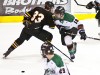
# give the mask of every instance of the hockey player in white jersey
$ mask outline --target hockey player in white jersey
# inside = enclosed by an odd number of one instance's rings
[[[44,75],[70,75],[69,71],[66,65],[63,61],[61,57],[58,55],[54,53],[53,46],[48,42],[46,42],[42,44],[41,49],[44,55],[46,55],[46,59],[45,57],[46,61],[44,62],[46,67],[45,66],[45,71]]]
[[[58,28],[61,35],[61,37],[62,45],[63,45],[67,46],[71,59],[74,59],[75,57],[75,55],[74,55],[76,52],[76,44],[78,43],[75,43],[72,41],[75,37],[78,31],[79,31],[80,36],[81,35],[80,39],[86,40],[86,34],[82,23],[81,23],[72,15],[68,13],[65,13],[65,11],[64,7],[60,6],[58,6],[55,10],[55,14],[54,12],[55,17],[55,21],[57,28]]]

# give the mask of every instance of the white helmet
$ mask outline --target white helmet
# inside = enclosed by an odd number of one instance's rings
[[[95,0],[96,2],[100,4],[100,0]]]

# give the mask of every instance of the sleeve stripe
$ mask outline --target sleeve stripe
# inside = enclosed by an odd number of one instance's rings
[[[55,27],[49,27],[54,29],[56,27],[54,26]]]
[[[25,17],[30,17],[26,14],[24,14]]]
[[[31,17],[31,16],[27,11],[26,14],[27,15]]]

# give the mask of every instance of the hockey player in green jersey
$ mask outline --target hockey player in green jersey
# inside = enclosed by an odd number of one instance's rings
[[[74,55],[76,51],[76,44],[78,43],[75,43],[72,41],[75,37],[78,31],[79,31],[80,36],[81,35],[80,39],[86,40],[86,34],[84,29],[83,24],[82,24],[72,15],[68,13],[65,13],[65,11],[64,7],[60,6],[58,6],[55,10],[55,14],[54,12],[55,18],[55,23],[57,27],[58,28],[61,35],[61,37],[62,45],[63,45],[67,46],[71,59],[74,59],[75,57],[75,55]]]
[[[49,42],[44,42],[46,43],[43,43],[41,47],[42,53],[43,51],[46,56],[44,63],[45,63],[45,71],[44,75],[70,75],[69,71],[66,65],[63,61],[61,57],[58,55],[54,53],[54,51],[53,47]]]

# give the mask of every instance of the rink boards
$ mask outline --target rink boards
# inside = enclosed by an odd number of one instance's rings
[[[4,23],[13,22],[22,22],[23,18],[23,16],[0,16],[0,23]],[[79,14],[74,14],[74,16],[80,20],[91,19],[91,18],[95,18],[95,12],[94,14],[88,13],[89,14],[83,13]]]

